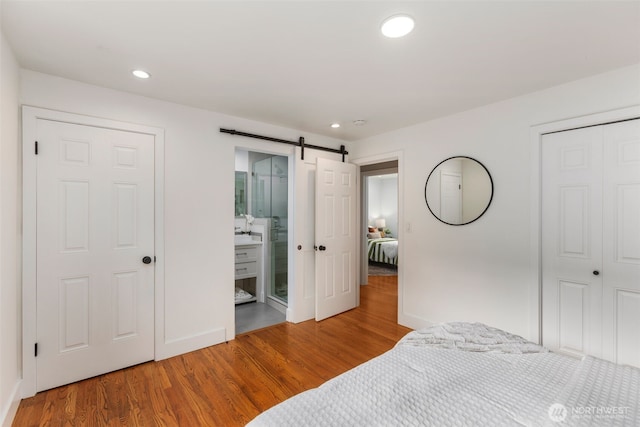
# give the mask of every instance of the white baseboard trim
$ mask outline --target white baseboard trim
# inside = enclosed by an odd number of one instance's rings
[[[185,337],[168,341],[157,345],[155,357],[156,361],[176,356],[207,347],[225,342],[230,339],[234,339],[235,335],[227,336],[225,327],[216,329]]]
[[[22,381],[18,380],[15,385],[9,397],[9,400],[3,405],[2,410],[0,414],[0,425],[3,427],[11,427],[19,406],[21,400],[19,391],[21,386]]]
[[[399,313],[398,319],[398,323],[403,326],[413,329],[417,330],[435,325],[437,322],[430,321],[411,314],[403,313]]]

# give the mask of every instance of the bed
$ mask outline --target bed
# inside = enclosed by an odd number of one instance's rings
[[[368,238],[368,257],[369,261],[394,265],[397,266],[398,258],[398,241],[394,238]]]
[[[249,427],[278,426],[520,426],[580,426],[585,425],[640,426],[640,370],[591,357],[580,360],[553,353],[520,337],[477,323],[448,323],[409,333],[391,350],[325,383],[317,388],[303,392],[264,412],[249,423]]]

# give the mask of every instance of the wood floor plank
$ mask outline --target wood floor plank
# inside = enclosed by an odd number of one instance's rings
[[[370,277],[369,285],[361,287],[361,303],[358,308],[319,322],[313,320],[296,324],[286,323],[239,335],[235,340],[158,362],[150,362],[43,392],[21,402],[14,420],[13,426],[184,426],[243,426],[261,412],[294,395],[314,387],[392,348],[396,342],[410,330],[397,324],[397,276]]]

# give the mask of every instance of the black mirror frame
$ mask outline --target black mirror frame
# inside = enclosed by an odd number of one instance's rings
[[[459,226],[471,224],[483,216],[486,212],[490,206],[492,202],[494,193],[494,185],[492,177],[485,165],[481,162],[474,158],[467,156],[452,156],[438,163],[432,170],[429,174],[425,183],[424,196],[427,207],[433,216],[439,221],[445,224],[455,226]],[[447,161],[452,159],[467,159],[472,160],[476,162],[483,167],[487,174],[489,178],[491,186],[491,194],[488,202],[485,208],[476,218],[471,221],[463,223],[458,224],[454,224],[444,221],[437,216],[433,211],[429,205],[427,198],[427,185],[431,176],[436,169],[442,164]]]

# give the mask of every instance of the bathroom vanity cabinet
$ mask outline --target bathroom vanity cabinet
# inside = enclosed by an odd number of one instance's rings
[[[256,241],[249,243],[235,244],[235,276],[236,298],[236,304],[256,301],[258,291],[257,287],[260,268],[261,246],[261,242]],[[238,288],[251,294],[251,298],[238,297]]]

